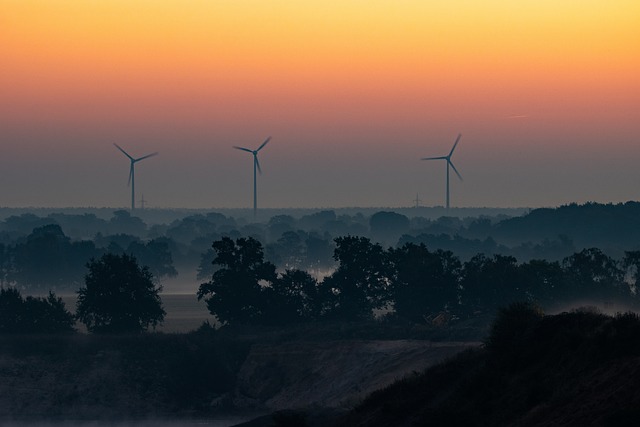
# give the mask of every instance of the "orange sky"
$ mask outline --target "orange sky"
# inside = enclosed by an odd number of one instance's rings
[[[0,0],[0,125],[8,131],[2,144],[9,154],[64,143],[71,147],[104,145],[111,142],[140,143],[140,151],[175,151],[175,142],[158,136],[167,135],[181,139],[183,168],[207,146],[208,155],[239,157],[226,149],[232,144],[256,145],[269,133],[283,150],[304,144],[307,153],[331,158],[318,144],[330,144],[362,164],[361,149],[373,143],[373,165],[389,157],[386,150],[402,151],[397,162],[445,150],[458,132],[466,134],[468,169],[488,179],[486,188],[496,188],[485,171],[492,166],[471,165],[487,149],[508,149],[518,140],[519,150],[534,150],[528,158],[545,159],[556,148],[588,147],[594,162],[602,149],[613,144],[639,159],[640,81],[640,3],[636,0],[411,1],[113,0]],[[413,176],[400,177],[397,186],[407,187],[405,196],[389,183],[387,193],[367,192],[365,187],[377,178],[370,176],[338,198],[328,182],[327,188],[310,178],[306,185],[322,196],[314,202],[303,188],[288,188],[284,171],[278,189],[265,183],[265,205],[343,205],[354,201],[349,192],[363,195],[355,204],[399,205],[421,190],[430,204],[442,204],[441,189],[423,188],[423,180],[440,187],[441,175],[419,174],[429,166],[420,163]],[[458,200],[461,205],[553,204],[578,199],[638,198],[637,193],[570,191],[545,199],[544,187],[529,199],[517,194],[516,188],[482,193],[480,187],[460,186]],[[181,186],[163,183],[176,194],[157,193],[158,205],[244,206],[249,198],[234,192],[210,192],[206,202],[178,193]],[[51,203],[79,205],[101,202],[87,188],[81,196],[60,195],[55,203],[28,186],[18,195],[9,195],[0,205]],[[120,187],[107,192],[106,205],[120,203]],[[213,180],[246,179],[231,168]],[[69,179],[63,172],[50,171],[53,177]],[[96,186],[112,178],[105,174]],[[114,154],[114,168],[121,166]],[[244,192],[246,181],[237,189]]]

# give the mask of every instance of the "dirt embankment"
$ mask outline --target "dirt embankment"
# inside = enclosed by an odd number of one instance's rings
[[[414,372],[418,372],[478,343],[434,342],[415,340],[339,340],[291,341],[247,344],[238,341],[218,339],[214,334],[118,336],[89,336],[85,335],[28,337],[4,337],[0,342],[0,424],[7,419],[133,419],[148,417],[164,417],[205,416],[233,412],[245,413],[316,407],[348,409],[370,393]]]
[[[275,345],[254,345],[240,370],[233,398],[234,406],[250,408],[260,407],[272,410],[302,408],[310,406],[327,407],[350,407],[372,392],[388,385],[401,378],[423,370],[467,348],[478,346],[478,342],[435,342],[412,340],[394,340],[390,341],[340,341],[318,342],[292,342]]]

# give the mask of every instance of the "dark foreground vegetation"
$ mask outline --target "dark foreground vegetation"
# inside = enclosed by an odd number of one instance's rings
[[[248,343],[218,336],[213,330],[205,328],[199,331],[187,334],[83,335],[6,335],[0,341],[0,424],[12,419],[36,420],[103,419],[109,420],[157,417],[191,417],[207,415],[221,409],[212,407],[211,401],[233,388],[238,370],[245,358],[249,348]]]
[[[33,216],[7,219],[0,229],[0,420],[19,418],[52,419],[87,418],[205,417],[240,409],[272,409],[264,404],[286,385],[317,374],[316,366],[290,371],[287,367],[308,357],[310,347],[298,343],[321,343],[318,361],[324,367],[334,366],[339,357],[330,357],[330,351],[347,352],[368,340],[422,340],[426,343],[456,341],[457,351],[483,338],[485,345],[374,394],[342,419],[335,411],[300,409],[265,417],[255,425],[288,426],[519,425],[630,425],[640,414],[640,319],[634,314],[605,315],[591,309],[544,316],[541,311],[560,312],[576,305],[596,304],[612,312],[636,309],[639,303],[640,257],[635,216],[640,204],[633,203],[617,206],[587,205],[535,211],[521,218],[493,221],[486,219],[425,221],[383,211],[366,218],[357,214],[333,224],[332,233],[320,234],[315,225],[336,222],[335,214],[321,212],[297,219],[283,215],[264,224],[245,224],[240,233],[234,220],[217,214],[184,219],[151,232],[141,220],[119,210],[109,222],[86,218],[84,236],[97,224],[112,233],[129,228],[139,237],[118,233],[107,237],[97,232],[92,240],[73,240],[64,234],[61,226]],[[200,263],[201,284],[197,295],[219,322],[220,330],[205,324],[197,331],[176,335],[149,333],[165,316],[157,277],[176,275],[172,257],[182,249],[171,239],[191,239],[192,246],[212,245],[208,252],[190,251]],[[561,217],[570,233],[606,228],[581,242],[600,242],[618,258],[592,245],[575,249],[576,235],[560,237],[560,247],[548,239],[522,248],[531,249],[521,262],[490,239],[470,240],[491,233],[504,239],[544,237],[562,229],[549,225]],[[20,292],[52,288],[78,292],[75,315],[50,291],[48,297],[22,296]],[[422,227],[430,232],[458,230],[467,234],[452,239],[410,233]],[[76,333],[75,321],[83,322],[90,335]],[[456,252],[440,248],[447,241],[456,241]],[[334,382],[345,386],[343,369]],[[15,231],[16,225],[24,226],[23,235]],[[532,254],[554,254],[536,259]],[[421,352],[414,344],[403,347]],[[190,263],[194,276],[197,262]]]
[[[291,387],[303,379],[298,373],[311,369],[330,372],[336,370],[336,360],[350,360],[354,365],[365,362],[349,352],[365,343],[398,341],[397,348],[402,349],[403,340],[410,338],[413,343],[424,342],[423,348],[431,348],[428,339],[448,340],[451,329],[434,326],[415,328],[372,321],[353,323],[329,323],[280,327],[246,326],[215,329],[205,324],[196,331],[182,334],[145,333],[125,334],[11,334],[0,336],[0,425],[9,420],[40,421],[93,420],[130,420],[156,418],[178,419],[213,418],[234,414],[264,413],[270,409],[264,402],[287,384]],[[335,378],[343,383],[332,391],[337,401],[345,400],[360,385],[347,378]],[[395,369],[396,357],[377,357],[377,362]],[[482,333],[480,328],[466,327],[460,332],[468,338]],[[300,369],[298,362],[310,358],[315,353],[317,364]],[[284,347],[297,356],[295,360],[288,357]],[[377,372],[367,372],[367,377],[376,378]],[[304,406],[312,406],[317,402],[307,401]],[[264,348],[274,353],[265,355]],[[325,381],[334,384],[329,376]]]
[[[516,304],[500,311],[483,348],[463,352],[451,360],[375,393],[336,424],[341,427],[366,426],[539,426],[543,425],[566,426],[636,426],[640,415],[640,321],[636,314],[628,313],[610,317],[588,309],[544,317],[536,307],[525,304]]]
[[[294,408],[261,418],[250,425],[275,427],[292,426],[493,426],[586,425],[617,426],[636,425],[640,406],[640,321],[636,314],[604,315],[592,308],[544,316],[538,307],[519,302],[501,310],[489,329],[460,322],[456,326],[414,325],[378,321],[291,325],[287,327],[229,326],[219,330],[206,326],[188,334],[52,335],[4,335],[0,341],[0,420],[79,419],[215,418],[221,414],[263,410],[259,395],[270,396],[286,377],[287,356],[272,356],[281,363],[256,365],[256,359],[248,360],[255,349],[296,349],[296,358],[304,357],[311,341],[327,349],[321,361],[332,367],[337,357],[330,357],[332,348],[340,352],[352,340],[452,339],[456,334],[468,340],[484,332],[484,346],[463,352],[444,363],[408,377],[373,394],[345,415],[344,408],[323,409],[310,401],[302,408]],[[258,395],[242,395],[237,378],[244,375]],[[345,378],[337,378],[327,386],[343,390]],[[246,364],[254,366],[247,378]]]

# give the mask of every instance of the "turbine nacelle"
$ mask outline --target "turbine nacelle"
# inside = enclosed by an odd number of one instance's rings
[[[271,139],[270,135],[257,149],[253,150],[249,149],[249,148],[237,146],[233,146],[233,148],[253,154],[254,158],[254,164],[256,167],[259,173],[262,174],[261,168],[260,165],[258,158],[258,153],[261,149],[265,147]]]

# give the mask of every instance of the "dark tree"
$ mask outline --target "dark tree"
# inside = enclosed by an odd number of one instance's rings
[[[564,271],[559,263],[545,260],[532,260],[519,266],[519,283],[526,295],[526,300],[534,302],[548,309],[558,309],[567,302],[568,290],[566,283],[566,276]]]
[[[147,226],[139,217],[131,216],[130,212],[126,210],[118,210],[113,212],[113,218],[110,219],[109,224],[109,228],[115,233],[124,233],[139,236],[145,236]]]
[[[66,308],[64,303],[60,297],[56,297],[54,293],[50,292],[47,298],[27,296],[24,301],[24,310],[26,314],[25,318],[29,320],[26,326],[27,332],[40,333],[49,333],[74,332],[75,318]]]
[[[169,244],[167,239],[153,239],[145,243],[134,241],[129,244],[126,252],[136,257],[140,263],[148,267],[155,277],[175,277],[178,273],[174,266],[171,252],[169,248]]]
[[[306,258],[307,268],[312,270],[314,269],[325,268],[335,265],[332,256],[334,249],[333,242],[329,235],[327,234],[323,237],[314,232],[309,234],[305,241],[306,251]]]
[[[619,298],[625,298],[629,296],[629,288],[623,282],[623,273],[614,260],[595,247],[574,254],[563,261],[564,268],[568,276],[567,280],[574,300],[592,301],[598,303],[607,303]]]
[[[11,260],[10,253],[7,247],[2,243],[0,243],[0,287],[8,282],[8,275],[10,271],[11,267]]]
[[[267,225],[269,231],[269,235],[271,240],[275,240],[285,232],[292,231],[296,221],[292,216],[288,215],[274,215],[269,221]]]
[[[179,220],[174,221],[169,227],[166,232],[166,236],[178,242],[186,244],[201,236],[213,234],[217,231],[217,227],[215,223],[210,220],[209,216],[206,217],[202,215],[192,215]],[[225,217],[221,215],[223,219]],[[211,217],[212,220],[215,217]]]
[[[63,300],[50,292],[48,298],[33,297],[29,296],[23,299],[16,288],[1,288],[0,293],[0,333],[61,333],[74,331],[75,317],[66,309]]]
[[[306,258],[306,250],[305,243],[306,233],[302,231],[297,232],[291,231],[286,231],[278,238],[276,242],[267,246],[267,253],[269,260],[285,269],[291,269],[300,268],[303,264]]]
[[[393,212],[380,211],[372,215],[369,222],[371,232],[373,237],[378,240],[387,244],[396,243],[399,237],[409,231],[410,221],[406,216]]]
[[[93,259],[87,265],[89,271],[85,277],[85,286],[79,289],[78,294],[76,317],[84,324],[90,332],[99,333],[137,333],[147,330],[150,326],[154,328],[163,321],[165,314],[159,294],[161,288],[154,284],[153,277],[148,268],[139,266],[135,257],[124,254],[120,255],[106,254],[99,259]]]
[[[199,264],[198,263],[196,278],[200,280],[203,280],[211,277],[216,270],[217,269],[211,260],[215,258],[215,252],[212,248],[208,248],[205,252],[201,254]]]
[[[625,269],[627,274],[629,274],[631,281],[631,290],[636,296],[640,290],[640,251],[626,251],[623,261],[623,265]]]
[[[25,241],[17,244],[11,250],[11,256],[12,266],[8,273],[8,280],[27,287],[48,289],[52,286],[62,288],[77,287],[81,282],[84,271],[83,267],[89,259],[97,255],[97,251],[92,241],[83,241],[71,242],[58,225],[51,224],[39,228],[35,228]]]
[[[400,248],[391,250],[390,255],[393,266],[391,281],[395,302],[394,307],[397,315],[416,321],[423,321],[425,316],[457,305],[459,280],[461,264],[458,258],[448,251],[429,252],[424,244],[417,245],[408,243]]]
[[[497,255],[491,258],[479,254],[464,264],[461,281],[462,291],[462,303],[464,308],[469,311],[493,309],[519,301],[527,300],[527,294],[521,283],[517,261],[514,257]]]
[[[299,270],[286,270],[273,284],[271,288],[265,289],[269,303],[268,307],[269,311],[267,320],[271,323],[278,324],[283,324],[314,320],[318,319],[321,313],[321,303],[319,299],[318,287],[318,283],[309,273]]]
[[[2,288],[0,291],[0,333],[12,333],[19,332],[22,321],[23,310],[22,308],[23,300],[18,290],[14,288]]]
[[[70,245],[69,238],[65,236],[59,225],[52,224],[34,229],[24,243],[17,244],[13,249],[13,270],[9,278],[16,283],[32,287],[45,287],[62,285],[68,277],[67,273],[69,269],[68,262],[66,255]]]
[[[277,277],[275,265],[264,261],[263,249],[261,243],[253,238],[239,238],[234,242],[231,238],[225,237],[211,245],[216,253],[213,263],[217,268],[209,282],[201,284],[197,294],[199,300],[204,298],[210,313],[223,323],[260,323],[264,321],[265,314],[268,312],[264,289],[272,287]]]
[[[324,311],[331,316],[347,320],[371,318],[374,310],[386,307],[390,300],[390,292],[388,285],[389,264],[387,254],[379,244],[372,244],[368,238],[349,236],[335,239],[336,247],[333,258],[340,264],[336,271],[322,282],[322,292],[325,296]]]

